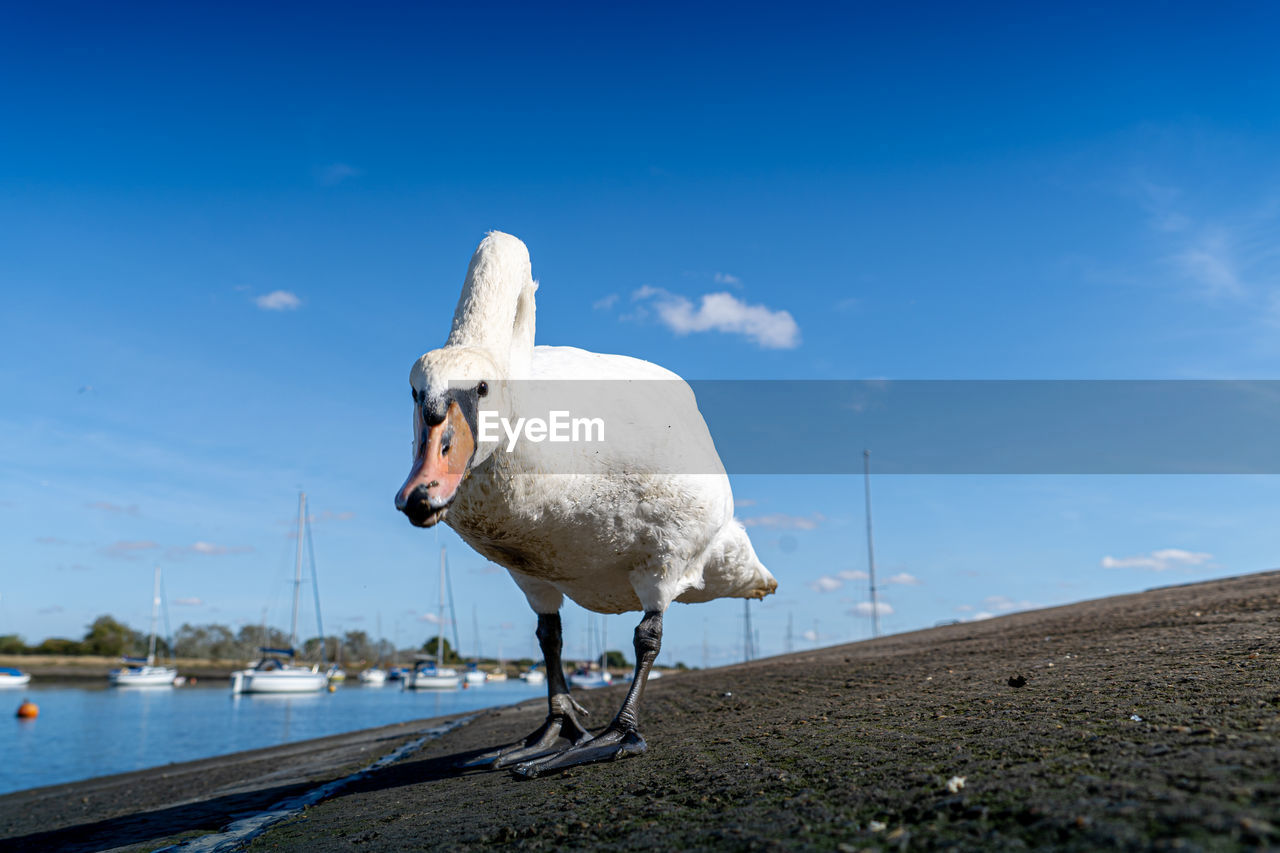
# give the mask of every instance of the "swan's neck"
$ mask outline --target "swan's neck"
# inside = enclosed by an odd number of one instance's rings
[[[488,350],[503,368],[524,374],[531,358],[533,341],[533,282],[527,249],[521,241],[509,235],[496,232],[486,237],[472,257],[463,289],[456,308],[447,346],[479,347]]]

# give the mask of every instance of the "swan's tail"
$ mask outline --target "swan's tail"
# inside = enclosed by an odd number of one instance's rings
[[[759,559],[745,530],[739,520],[733,519],[723,527],[709,546],[702,576],[703,583],[701,587],[689,589],[676,599],[683,602],[697,602],[726,597],[760,599],[776,591],[777,581]]]

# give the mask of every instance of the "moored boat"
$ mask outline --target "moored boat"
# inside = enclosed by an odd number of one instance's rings
[[[31,675],[16,668],[8,667],[0,667],[0,688],[15,687],[21,687],[30,683],[31,679]]]

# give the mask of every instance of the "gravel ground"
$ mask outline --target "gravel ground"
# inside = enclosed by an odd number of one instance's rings
[[[501,848],[540,849],[837,849],[1280,849],[1280,573],[1267,573],[1020,614],[658,680],[649,686],[641,724],[651,747],[647,755],[526,782],[501,771],[458,773],[456,759],[521,735],[541,721],[545,702],[483,712],[476,720],[255,838],[249,849],[301,851]],[[45,850],[85,843],[73,786],[63,786],[67,811],[60,815],[47,803],[44,818],[63,828],[35,838],[30,819],[0,822],[0,843]],[[114,825],[135,827],[121,843],[142,844],[141,825],[153,825],[155,847],[169,807],[148,813],[95,819],[94,850],[106,846]],[[606,723],[622,694],[615,688],[578,695],[597,725]],[[248,786],[242,776],[239,809],[254,789],[268,800],[283,786]],[[190,816],[164,834],[216,828]],[[382,740],[389,748],[407,739],[406,728]],[[17,803],[18,794],[0,800],[0,815]]]

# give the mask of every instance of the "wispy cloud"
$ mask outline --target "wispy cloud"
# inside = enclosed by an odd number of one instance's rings
[[[745,518],[741,520],[745,528],[757,527],[771,529],[813,530],[818,528],[821,523],[827,520],[825,516],[820,513],[814,513],[808,516],[801,516],[782,513],[777,513],[768,515]]]
[[[888,585],[905,585],[909,586],[920,585],[922,582],[914,576],[906,572],[902,572],[891,576],[885,579],[884,583]]]
[[[69,544],[66,540],[58,537],[48,536],[41,536],[34,539],[38,544],[49,545],[62,545]]]
[[[747,508],[756,506],[758,502],[753,499],[735,499],[734,504],[735,508]]]
[[[52,605],[37,609],[37,613],[43,615],[58,614],[64,612],[64,607],[60,605]]]
[[[1103,557],[1100,564],[1103,568],[1114,569],[1134,568],[1159,572],[1177,568],[1186,569],[1209,563],[1213,558],[1212,554],[1205,552],[1195,552],[1174,548],[1167,548],[1154,551],[1149,554],[1118,558],[1109,555]]]
[[[124,506],[105,501],[95,501],[86,505],[88,508],[108,513],[125,514],[133,516],[139,515],[139,508],[136,504]]]
[[[204,556],[221,556],[253,552],[253,548],[249,546],[226,546],[203,541],[198,541],[188,546],[169,548],[166,553],[171,557],[181,557],[190,554]]]
[[[176,606],[200,606],[204,604],[203,600],[197,597],[172,598],[172,603]]]
[[[1237,269],[1237,264],[1228,234],[1223,228],[1213,228],[1200,235],[1194,243],[1173,256],[1173,261],[1176,267],[1186,279],[1196,283],[1202,288],[1205,295],[1212,298],[1225,297],[1239,297],[1244,295],[1245,289]]]
[[[833,592],[841,588],[844,582],[838,578],[831,576],[822,576],[808,583],[809,588],[816,592],[825,593]]]
[[[765,306],[749,304],[726,292],[720,292],[703,295],[697,307],[689,298],[656,287],[644,286],[633,293],[632,300],[651,307],[662,324],[681,337],[696,332],[715,331],[743,336],[765,349],[793,349],[800,345],[800,328],[788,311],[771,309]]]
[[[852,615],[869,616],[874,612],[882,616],[887,615],[891,615],[895,612],[893,608],[889,603],[882,601],[877,601],[873,607],[872,602],[859,602],[848,612]]]
[[[117,541],[103,548],[102,553],[106,556],[119,559],[135,559],[143,552],[157,549],[161,547],[158,543],[151,541]]]
[[[620,297],[618,293],[612,293],[593,302],[592,306],[594,310],[605,311],[610,310],[617,302]]]
[[[318,170],[317,179],[322,186],[335,186],[349,179],[358,177],[364,174],[363,170],[345,163],[337,162],[327,165]]]
[[[867,580],[870,576],[863,570],[843,570],[831,575],[824,575],[807,583],[808,587],[816,592],[823,593],[829,593],[841,589],[846,582]]]
[[[732,274],[721,272],[716,272],[713,277],[714,282],[720,284],[725,284],[736,287],[741,286],[742,282],[740,278]]]
[[[290,311],[299,309],[302,303],[299,297],[290,291],[276,290],[255,298],[254,302],[261,310],[280,311]]]
[[[449,624],[451,620],[447,618],[442,620],[436,613],[427,612],[419,614],[417,621],[435,625]]]
[[[313,523],[336,522],[340,522],[352,520],[356,517],[354,512],[350,511],[337,511],[325,510],[319,513],[308,515],[309,520]]]

